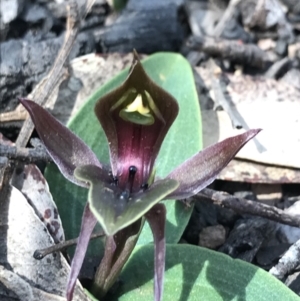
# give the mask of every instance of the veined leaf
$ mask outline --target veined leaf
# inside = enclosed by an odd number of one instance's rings
[[[299,297],[281,282],[271,275],[258,267],[242,261],[233,259],[226,255],[206,249],[190,245],[167,245],[166,254],[166,261],[165,284],[163,298],[164,301],[178,300],[183,301],[198,301],[200,300],[211,301],[300,301]],[[153,245],[148,245],[136,249],[124,269],[120,276],[122,284],[121,288],[108,300],[129,301],[153,301],[153,271],[154,267],[153,256]]]

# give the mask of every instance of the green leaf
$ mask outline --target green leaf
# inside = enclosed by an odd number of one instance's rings
[[[150,56],[142,62],[147,74],[159,85],[175,97],[179,104],[180,108],[179,114],[176,120],[172,126],[164,142],[156,162],[157,175],[160,177],[166,177],[174,168],[200,150],[202,146],[200,110],[192,72],[189,64],[181,55],[172,53],[158,53]],[[106,138],[94,113],[94,107],[96,102],[99,98],[118,86],[126,79],[128,73],[128,69],[122,72],[102,87],[90,97],[78,113],[69,123],[69,128],[73,131],[87,143],[96,154],[102,163],[108,163],[109,159],[108,148]],[[57,204],[60,213],[67,238],[72,238],[78,236],[80,228],[82,214],[84,206],[87,200],[87,190],[74,185],[63,178],[55,166],[51,165],[46,171],[46,175],[53,197]],[[182,203],[171,201],[166,201],[167,213],[166,238],[167,242],[177,242],[180,238],[186,226],[193,208],[186,208]],[[153,237],[150,229],[147,225],[143,231],[138,243],[143,244],[153,241]],[[99,253],[99,247],[96,242],[92,242],[95,244],[94,252]],[[105,72],[102,69],[98,72]]]
[[[126,5],[128,0],[113,0],[112,2],[113,8],[117,11],[119,11],[123,9],[123,7],[124,9]]]
[[[99,299],[97,299],[86,289],[84,289],[85,294],[91,299],[89,300],[95,301],[99,301]]]
[[[171,301],[175,300],[186,301],[196,301],[200,300],[213,301],[299,301],[300,299],[295,293],[288,289],[285,285],[268,273],[261,269],[243,261],[233,259],[226,255],[217,252],[191,245],[167,245],[166,260],[165,284],[163,298],[164,301]],[[129,301],[153,301],[153,271],[154,267],[153,258],[153,245],[148,245],[135,249],[135,250],[120,276],[120,280],[122,284],[121,288],[108,300]]]

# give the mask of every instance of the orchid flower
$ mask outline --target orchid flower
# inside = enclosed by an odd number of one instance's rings
[[[135,52],[134,59],[128,77],[122,85],[98,100],[95,107],[95,113],[107,137],[110,153],[110,167],[104,166],[92,151],[84,142],[39,105],[30,100],[19,99],[29,113],[40,137],[51,157],[65,177],[76,184],[88,188],[88,200],[84,210],[79,238],[72,264],[67,289],[67,300],[72,300],[75,283],[83,261],[91,234],[98,221],[107,236],[104,257],[97,272],[102,281],[105,293],[111,284],[107,279],[112,272],[114,279],[132,251],[134,243],[127,249],[126,243],[132,235],[139,232],[144,219],[148,221],[154,237],[155,255],[155,271],[154,284],[155,300],[160,301],[162,297],[165,256],[165,236],[164,229],[166,217],[166,208],[160,201],[166,199],[184,199],[194,195],[210,184],[241,148],[261,130],[251,130],[213,145],[196,154],[176,168],[165,179],[156,179],[154,165],[162,143],[179,110],[176,100],[148,77]]]

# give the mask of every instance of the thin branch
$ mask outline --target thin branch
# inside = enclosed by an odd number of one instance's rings
[[[244,128],[238,117],[235,113],[230,105],[228,100],[225,96],[223,90],[224,92],[223,84],[220,79],[213,77],[215,78],[212,78],[211,86],[215,96],[216,103],[218,103],[228,115],[232,123],[233,128],[238,129]]]
[[[66,75],[66,69],[64,65],[71,51],[73,45],[78,33],[81,19],[83,19],[91,8],[95,0],[87,0],[87,1],[81,15],[80,14],[77,2],[74,0],[70,0],[68,4],[68,13],[66,33],[63,44],[55,61],[49,73],[37,86],[32,93],[31,98],[35,100],[39,105],[45,106],[49,98],[55,89],[62,81]],[[17,139],[15,149],[8,149],[0,151],[6,151],[11,158],[28,162],[33,162],[40,159],[49,161],[49,156],[44,153],[42,149],[36,148],[31,150],[25,148],[29,140],[34,128],[33,123],[27,113],[27,118],[24,123]],[[9,183],[13,173],[14,163],[11,159],[10,163],[3,167],[4,172],[3,173],[0,185],[2,201],[6,199],[7,195],[6,191],[9,192]],[[32,159],[28,160],[31,155]]]
[[[19,104],[13,111],[5,112],[0,113],[0,122],[2,123],[14,121],[24,120],[27,118],[28,114],[28,113],[25,108],[21,105]]]
[[[294,243],[282,257],[279,261],[277,265],[270,269],[269,273],[281,280],[283,280],[286,276],[291,274],[296,268],[300,263],[300,240],[299,240],[295,243]]]
[[[211,73],[211,87],[213,92],[215,96],[214,100],[215,104],[215,107],[221,106],[222,108],[228,115],[234,128],[239,129],[243,128],[242,122],[239,120],[239,116],[237,116],[236,111],[232,109],[233,105],[232,106],[232,101],[227,97],[225,96],[224,92],[226,89],[226,85],[225,85],[223,80],[222,79],[222,75],[221,70],[214,61],[212,58],[209,62]]]
[[[233,41],[220,39],[209,38],[205,37],[191,36],[187,42],[187,47],[193,50],[201,51],[209,55],[214,57],[218,57],[232,61],[240,64],[247,65],[259,68],[263,68],[271,62],[267,54],[256,45],[252,44],[244,44],[237,41]]]
[[[231,209],[238,213],[243,214],[249,214],[266,218],[270,220],[295,227],[300,227],[300,215],[293,215],[289,214],[278,208],[257,202],[239,198],[230,195],[224,192],[215,191],[211,189],[205,188],[198,194],[205,197],[210,200],[215,204],[223,207]],[[197,199],[197,196],[194,197]]]
[[[10,169],[13,167],[10,168],[10,162],[7,157],[0,155],[0,190],[2,194],[2,188],[6,186],[6,184],[8,184],[10,179],[9,176],[11,173]]]
[[[68,7],[69,9],[67,23],[67,28],[65,37],[64,42],[57,57],[49,74],[45,80],[44,84],[40,85],[38,89],[36,89],[32,95],[32,98],[39,104],[43,106],[45,105],[47,101],[49,96],[56,86],[59,80],[62,76],[63,67],[69,55],[72,48],[74,42],[79,30],[80,18],[79,11],[77,3],[74,0],[70,2]],[[34,128],[34,126],[30,118],[27,118],[24,123],[16,142],[16,146],[21,147],[25,147],[28,142]]]
[[[78,238],[75,238],[52,246],[44,249],[36,250],[33,255],[34,258],[38,260],[40,260],[44,258],[46,256],[52,253],[56,252],[61,251],[66,248],[77,244],[78,240]],[[91,235],[90,240],[101,237],[105,236],[105,234],[102,230],[101,232],[98,232]]]
[[[227,23],[231,22],[232,18],[233,18],[237,10],[237,7],[241,1],[242,0],[231,0],[229,3],[229,4],[225,11],[220,20],[214,29],[214,36],[218,38],[219,37],[220,37],[224,29],[226,28],[227,24]]]
[[[87,15],[91,9],[95,2],[95,0],[87,0],[87,2],[83,11],[82,16],[81,14],[81,19],[85,19]]]
[[[11,160],[22,161],[20,162],[27,163],[32,163],[40,161],[51,162],[52,160],[51,158],[45,149],[45,148],[40,147],[32,148],[25,148],[7,145],[0,144],[0,156],[4,156]]]
[[[264,77],[266,78],[270,78],[277,79],[283,72],[283,70],[287,70],[290,64],[291,64],[291,60],[289,57],[285,57],[278,61],[277,61],[265,72]]]
[[[10,181],[14,171],[15,166],[15,162],[12,161],[14,160],[10,160],[5,156],[0,155],[0,209],[6,203],[9,197],[11,190]],[[1,135],[0,140],[4,142],[5,144],[5,141]]]

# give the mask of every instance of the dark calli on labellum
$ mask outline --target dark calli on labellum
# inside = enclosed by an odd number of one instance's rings
[[[83,215],[80,235],[71,268],[67,289],[67,299],[72,300],[75,283],[83,261],[91,234],[98,221],[107,235],[104,257],[96,274],[96,279],[93,291],[96,295],[104,295],[113,283],[133,249],[144,220],[148,221],[154,235],[155,259],[154,293],[156,301],[162,299],[165,256],[165,241],[164,228],[166,217],[165,205],[159,202],[165,199],[183,199],[194,195],[211,183],[220,171],[224,168],[240,149],[261,130],[251,130],[211,146],[198,153],[177,167],[165,179],[155,179],[154,166],[161,145],[179,110],[176,100],[148,77],[134,51],[134,59],[128,77],[122,85],[98,100],[95,107],[95,113],[106,135],[110,151],[110,168],[106,169],[87,145],[78,137],[33,101],[25,99],[19,99],[31,116],[39,135],[51,157],[65,177],[76,184],[89,188],[88,199]]]

